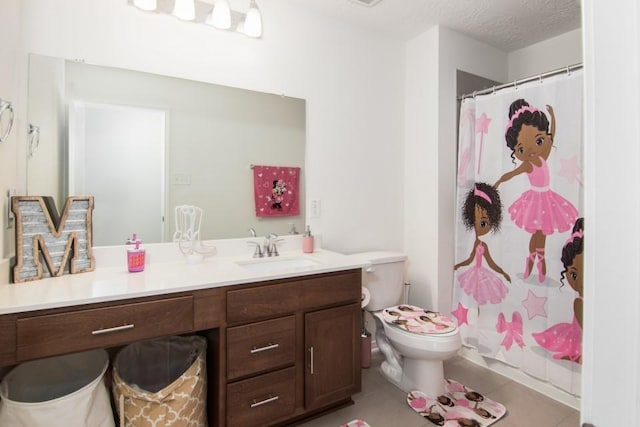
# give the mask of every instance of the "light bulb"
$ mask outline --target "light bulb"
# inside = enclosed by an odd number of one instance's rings
[[[206,23],[220,29],[229,29],[231,26],[231,13],[230,6],[227,0],[217,0],[212,11],[208,16],[206,20]]]
[[[175,0],[174,7],[172,14],[180,19],[190,21],[195,19],[195,9],[194,0]]]
[[[152,11],[156,10],[157,6],[157,0],[133,0],[133,4],[138,8],[142,10],[148,11]]]
[[[244,33],[249,36],[256,38],[262,36],[262,20],[260,12],[257,7],[254,0],[251,0],[250,8],[247,12],[244,24]]]

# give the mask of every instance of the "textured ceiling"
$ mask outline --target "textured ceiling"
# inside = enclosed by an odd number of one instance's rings
[[[407,40],[416,36],[435,25],[440,24],[507,52],[515,50],[581,27],[579,0],[383,0],[372,7],[360,5],[354,0],[289,0],[297,3],[315,13],[326,15],[353,26],[378,32],[397,39]]]

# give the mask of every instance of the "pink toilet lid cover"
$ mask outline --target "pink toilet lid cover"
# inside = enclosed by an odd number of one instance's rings
[[[399,327],[409,332],[420,334],[440,334],[450,332],[456,329],[456,322],[448,317],[437,312],[427,311],[421,308],[406,304],[385,308],[382,313],[383,319],[388,323]]]

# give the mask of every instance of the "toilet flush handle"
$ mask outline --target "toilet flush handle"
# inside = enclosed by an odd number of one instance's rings
[[[369,267],[365,269],[365,272],[370,273],[374,273],[376,271],[375,267]]]

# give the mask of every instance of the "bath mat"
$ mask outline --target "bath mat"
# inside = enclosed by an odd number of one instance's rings
[[[359,419],[356,419],[342,425],[341,427],[370,427],[370,425],[364,421]]]
[[[407,401],[409,406],[425,418],[438,426],[453,427],[484,427],[489,426],[497,421],[506,413],[506,409],[503,405],[492,400],[453,380],[445,380],[445,393],[437,397],[426,396],[422,391],[413,391],[408,394]]]

